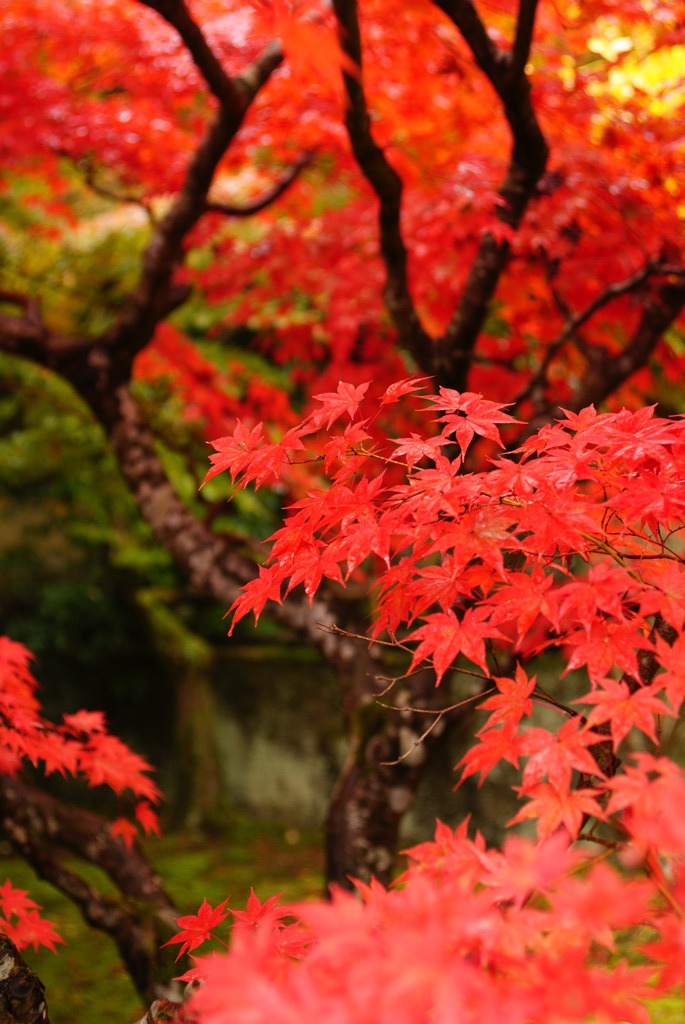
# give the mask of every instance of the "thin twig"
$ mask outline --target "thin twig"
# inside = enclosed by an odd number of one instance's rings
[[[240,205],[211,201],[207,200],[206,207],[207,212],[216,212],[232,218],[244,218],[249,217],[267,208],[283,195],[296,180],[303,169],[310,165],[314,155],[313,151],[307,151],[298,158],[291,167],[286,170],[273,185],[259,196],[249,202]]]
[[[513,401],[512,405],[516,407],[529,398],[535,389],[544,386],[547,382],[547,370],[559,351],[593,315],[610,302],[640,287],[656,270],[657,264],[651,261],[624,280],[611,283],[581,311],[572,314],[554,288],[552,291],[557,304],[565,314],[566,318],[561,330],[557,336],[550,344],[536,373]],[[576,343],[583,348],[580,340],[576,338]]]
[[[394,766],[400,764],[410,756],[433,731],[444,717],[451,712],[479,701],[489,694],[496,692],[496,688],[493,687],[483,692],[464,699],[457,703],[432,713],[436,716],[426,729],[414,742],[410,748],[394,760],[380,762],[385,766]],[[403,708],[397,708],[378,702],[381,707],[399,711]],[[421,713],[429,713],[429,709],[421,709],[415,708],[410,710]]]

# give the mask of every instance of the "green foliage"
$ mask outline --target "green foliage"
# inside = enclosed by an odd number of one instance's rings
[[[0,556],[0,619],[4,632],[29,647],[40,663],[40,674],[49,711],[72,710],[93,702],[93,681],[98,681],[97,704],[119,720],[125,733],[130,731],[141,714],[141,700],[150,698],[149,680],[163,677],[158,657],[152,653],[145,624],[135,599],[142,582],[168,586],[178,581],[167,555],[153,541],[119,475],[100,428],[70,389],[52,376],[22,361],[0,356]]]
[[[11,189],[0,200],[0,213],[4,226],[0,241],[0,268],[5,288],[31,295],[38,304],[46,321],[56,332],[93,337],[108,328],[138,276],[141,253],[149,235],[149,220],[139,207],[114,203],[92,196],[72,171],[73,193],[70,198],[75,214],[84,218],[72,224],[56,215],[46,222],[39,206],[36,212],[26,205],[26,184],[13,178]],[[38,242],[31,226],[43,235]]]

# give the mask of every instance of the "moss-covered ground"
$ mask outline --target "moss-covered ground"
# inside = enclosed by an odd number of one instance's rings
[[[321,895],[323,862],[321,838],[279,826],[237,817],[223,834],[212,837],[174,833],[146,844],[148,852],[181,913],[194,913],[205,896],[213,906],[230,895],[230,907],[243,908],[252,886],[261,899],[283,891],[288,902]],[[58,946],[57,955],[45,950],[26,950],[23,956],[45,984],[51,1023],[61,1024],[132,1024],[145,1012],[109,938],[86,927],[73,906],[49,885],[39,882],[24,863],[9,857],[0,858],[0,884],[9,877],[15,886],[25,888],[42,907],[44,916],[53,921],[67,944]]]

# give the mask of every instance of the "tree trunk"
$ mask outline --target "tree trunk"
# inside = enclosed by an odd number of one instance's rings
[[[346,758],[332,795],[326,825],[326,884],[352,889],[354,878],[367,882],[373,877],[387,885],[392,879],[396,860],[399,828],[403,817],[412,804],[430,752],[432,733],[422,743],[418,742],[433,717],[412,709],[440,710],[447,702],[447,690],[435,687],[435,674],[429,670],[420,671],[396,686],[383,701],[403,710],[390,710],[379,703],[379,697],[387,684],[377,680],[378,669],[368,648],[357,641],[348,640],[349,645],[355,644],[355,655],[351,656],[352,647],[335,665],[342,693],[348,745]]]
[[[5,935],[0,934],[0,1023],[5,1024],[49,1024],[47,1005],[44,996],[44,986],[40,980],[24,961],[13,942]]]

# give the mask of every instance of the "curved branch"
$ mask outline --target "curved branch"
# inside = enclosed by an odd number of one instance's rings
[[[512,148],[506,177],[499,190],[502,203],[495,208],[495,216],[512,231],[517,229],[546,165],[549,149],[537,119],[530,96],[530,84],[525,73],[533,32],[536,7],[535,0],[521,0],[512,54],[501,51],[492,41],[471,0],[435,0],[436,5],[446,13],[461,32],[477,63],[501,99],[512,136]],[[510,245],[505,239],[500,241],[487,231],[483,236],[455,313],[445,333],[436,345],[435,374],[441,384],[463,391],[466,387],[474,349],[500,278],[508,262]]]
[[[605,352],[589,369],[576,393],[567,405],[571,411],[577,411],[591,404],[598,405],[621,386],[634,372],[645,365],[664,333],[680,314],[685,305],[685,283],[668,284],[662,286],[646,298],[639,323],[628,345],[618,356]]]
[[[212,598],[225,607],[230,606],[239,594],[239,588],[257,575],[257,563],[245,553],[242,542],[229,534],[215,532],[191,511],[175,490],[158,455],[153,434],[144,418],[127,382],[116,384],[112,367],[112,352],[98,340],[67,338],[52,333],[43,324],[36,326],[15,317],[3,318],[0,314],[0,349],[30,359],[58,374],[71,384],[92,410],[108,436],[121,472],[142,514],[156,537],[176,562],[196,594]],[[291,595],[283,604],[270,605],[274,618],[296,635],[306,637],[328,661],[346,671],[351,656],[347,639],[326,631],[349,604],[344,593],[337,597],[323,589],[310,605],[304,596]],[[354,658],[361,663],[366,659],[366,652],[355,652]]]
[[[184,183],[170,210],[156,226],[143,256],[141,274],[136,288],[130,293],[118,321],[101,340],[115,352],[111,362],[119,383],[128,379],[133,358],[150,340],[158,323],[174,308],[189,296],[187,288],[182,295],[173,295],[173,276],[183,257],[183,242],[207,208],[207,196],[218,164],[240,128],[246,113],[259,91],[283,60],[283,54],[278,41],[272,41],[240,76],[232,77],[227,74],[182,0],[139,0],[145,5],[157,11],[178,33],[211,91],[219,102],[219,110],[210,123],[188,166]]]
[[[114,357],[119,382],[128,379],[133,358],[150,340],[157,325],[170,312],[170,295],[175,270],[182,260],[184,239],[206,210],[208,193],[219,162],[240,128],[247,109],[259,90],[282,61],[282,53],[278,44],[270,44],[240,77],[232,80],[240,100],[223,105],[210,124],[189,165],[183,187],[166,216],[159,222],[144,253],[141,275],[137,286],[129,296],[118,321],[105,337],[106,344],[117,351]],[[165,3],[159,6],[176,8],[181,4]]]
[[[265,209],[284,194],[296,180],[303,169],[310,165],[314,156],[313,152],[305,152],[279,178],[275,184],[253,200],[243,205],[235,205],[208,201],[205,208],[209,212],[217,212],[229,217],[241,218],[250,216]]]
[[[495,45],[471,0],[434,0],[435,5],[441,9],[457,27],[470,49],[478,66],[490,81],[502,99],[505,99],[508,62],[505,52]]]
[[[244,114],[245,104],[245,97],[237,82],[227,74],[206,40],[200,27],[191,15],[183,0],[139,0],[140,3],[156,11],[177,31],[209,88],[226,112],[232,112],[237,116]]]
[[[557,302],[565,316],[565,321],[558,335],[549,345],[538,369],[531,379],[511,403],[514,409],[533,395],[542,391],[547,383],[547,372],[559,351],[593,315],[613,300],[639,288],[654,274],[661,273],[658,265],[650,261],[633,274],[623,280],[611,283],[601,292],[582,310],[574,314],[562,302],[560,297],[555,295]]]
[[[135,194],[111,189],[97,181],[94,168],[87,160],[76,162],[76,167],[83,171],[85,184],[95,194],[118,204],[129,204],[141,209],[153,227],[155,220],[154,212],[150,203]]]
[[[345,122],[353,152],[361,170],[373,189],[379,201],[380,249],[386,272],[384,295],[385,304],[403,344],[426,372],[432,373],[431,352],[433,342],[421,323],[410,293],[407,274],[407,252],[400,225],[403,182],[373,138],[366,98],[361,78],[362,54],[356,0],[333,0],[333,6],[338,22],[341,47],[361,71],[357,77],[343,70],[343,78],[348,100],[345,116]]]
[[[589,405],[599,406],[634,373],[645,366],[664,333],[677,318],[685,307],[685,283],[668,282],[647,295],[640,320],[632,337],[620,354],[609,353],[603,349],[590,350],[592,354],[587,371],[575,392],[570,398],[564,400],[564,408],[576,412]],[[516,447],[546,424],[552,422],[561,412],[561,408],[554,401],[550,401],[526,426],[523,432],[516,437],[511,447]]]

